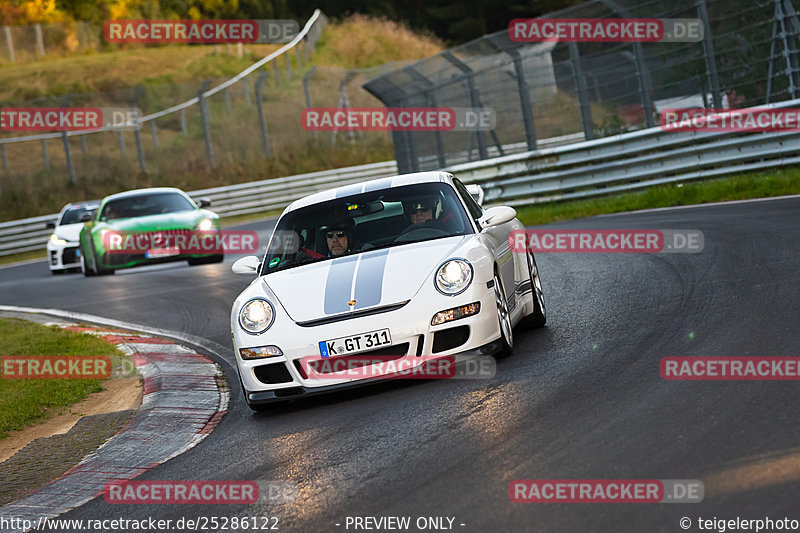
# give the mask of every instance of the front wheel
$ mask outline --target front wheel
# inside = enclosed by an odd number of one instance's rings
[[[531,294],[534,306],[533,312],[524,318],[521,323],[531,329],[543,327],[546,323],[546,310],[541,282],[537,265],[532,253],[526,253],[529,272],[531,287]]]
[[[499,358],[510,356],[513,350],[513,333],[510,315],[504,289],[500,278],[496,272],[494,278],[494,283],[495,295],[500,334],[500,339],[501,345],[500,350],[495,356]]]

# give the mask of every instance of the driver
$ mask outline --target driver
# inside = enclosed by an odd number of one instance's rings
[[[417,200],[410,202],[405,202],[403,205],[405,214],[407,215],[412,225],[413,224],[421,224],[429,220],[434,220],[434,214],[435,200],[431,198],[424,198],[426,199]]]
[[[330,224],[322,228],[329,252],[327,257],[337,257],[345,254],[351,252],[354,240],[351,235],[350,226],[347,221],[343,221]]]

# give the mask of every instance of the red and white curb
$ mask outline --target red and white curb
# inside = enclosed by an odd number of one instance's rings
[[[197,445],[216,427],[228,408],[230,394],[217,383],[225,377],[219,366],[194,350],[168,339],[152,335],[79,327],[76,323],[57,323],[62,327],[102,336],[130,356],[144,381],[142,405],[129,423],[98,449],[60,477],[28,496],[0,508],[0,516],[6,519],[19,518],[18,524],[26,519],[35,525],[73,509],[100,495],[107,483],[134,478]],[[0,310],[5,311],[51,315],[97,323],[99,318],[69,312],[8,306],[0,306]],[[106,325],[141,331],[140,327],[100,318]]]

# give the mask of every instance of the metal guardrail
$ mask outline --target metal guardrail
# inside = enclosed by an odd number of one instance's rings
[[[634,191],[657,185],[726,176],[730,174],[760,170],[800,163],[800,131],[762,132],[745,133],[739,132],[669,132],[656,127],[606,138],[453,166],[447,168],[465,183],[479,184],[486,190],[485,203],[515,206],[591,197],[620,192]],[[758,109],[800,107],[800,98],[758,108]]]
[[[193,198],[206,197],[212,200],[211,210],[223,217],[262,212],[273,209],[283,208],[294,200],[313,193],[338,186],[397,174],[397,162],[389,161],[265,180],[188,192]],[[59,214],[54,214],[0,223],[0,256],[43,249],[52,231],[46,228],[46,222],[57,220]]]
[[[211,210],[224,217],[263,212],[274,209],[281,209],[293,201],[309,194],[338,186],[398,174],[396,161],[388,161],[272,179],[193,191],[188,193],[194,198],[206,197],[212,200]],[[45,228],[46,222],[57,220],[58,214],[54,214],[7,222],[0,222],[0,256],[43,249],[52,231]],[[548,146],[555,146],[576,141],[583,138],[583,134],[574,134],[543,140],[541,144]],[[524,143],[504,145],[504,152],[515,153],[524,149]],[[468,158],[465,151],[463,159]]]
[[[447,169],[469,184],[479,184],[485,189],[485,204],[501,203],[514,206],[583,198],[625,191],[634,191],[656,185],[709,178],[800,163],[800,130],[763,133],[721,133],[669,132],[657,127],[600,139],[575,143],[452,166]],[[397,164],[393,161],[337,169],[189,192],[192,197],[209,197],[212,201],[212,209],[224,217],[282,208],[300,197],[333,187],[397,174]],[[44,226],[45,222],[56,219],[56,214],[0,223],[0,256],[19,252],[42,249],[50,233]],[[770,108],[800,107],[800,99],[766,106]]]

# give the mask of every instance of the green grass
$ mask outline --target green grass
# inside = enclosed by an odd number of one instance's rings
[[[40,250],[0,256],[0,265],[8,264],[35,259],[39,259],[46,260],[47,256],[43,243],[41,252]]]
[[[770,197],[795,194],[800,194],[800,168],[791,167],[706,181],[653,187],[642,192],[625,194],[575,201],[535,205],[517,208],[518,217],[525,225],[538,225],[557,221],[581,218],[597,215],[654,208],[746,199]]]
[[[6,437],[11,430],[18,430],[44,419],[59,413],[62,408],[79,401],[91,393],[102,391],[100,380],[48,379],[0,379],[0,438]],[[121,352],[105,341],[90,335],[65,330],[16,319],[0,319],[0,355],[52,355],[123,356]]]

